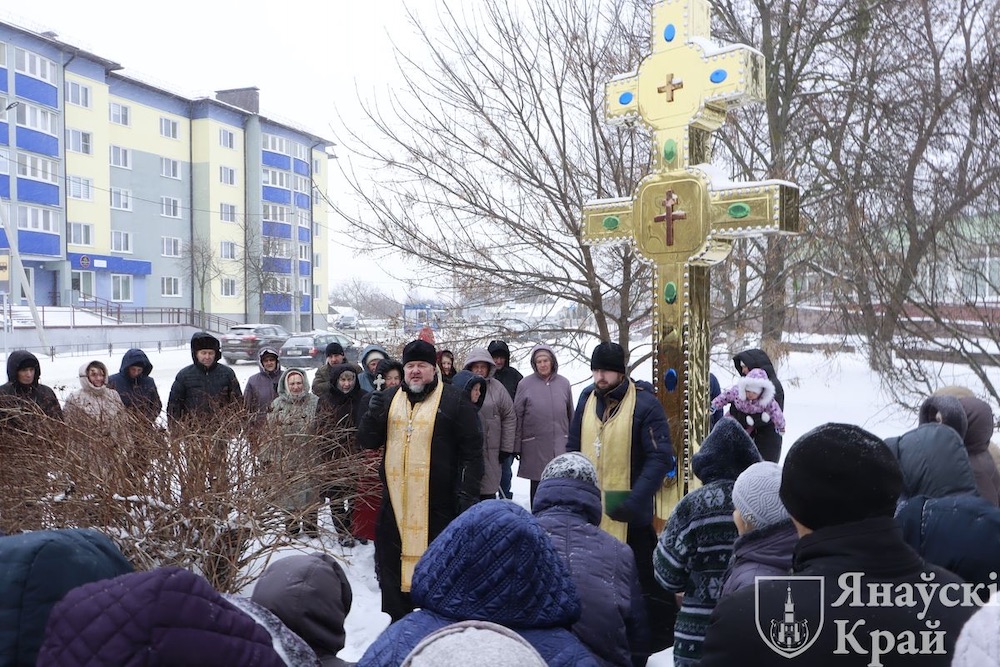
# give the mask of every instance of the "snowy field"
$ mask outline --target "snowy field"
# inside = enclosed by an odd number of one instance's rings
[[[882,437],[898,435],[916,426],[916,409],[920,402],[915,399],[909,410],[897,404],[898,390],[883,387],[879,377],[872,374],[861,355],[855,354],[792,353],[777,364],[777,373],[785,389],[787,430],[785,448],[810,429],[828,421],[855,423]],[[281,554],[312,551],[322,544],[330,554],[340,556],[351,581],[354,597],[352,610],[347,619],[347,645],[339,657],[349,661],[357,661],[371,642],[388,625],[388,617],[381,613],[378,587],[373,573],[373,545],[344,549],[327,535],[316,540],[302,540],[301,549],[287,548]],[[80,366],[94,359],[104,362],[113,373],[118,370],[124,348],[109,357],[106,352],[99,355],[41,358],[41,382],[52,387],[61,399],[79,386],[78,371]],[[185,348],[146,351],[154,367],[153,374],[165,405],[173,378],[180,369],[191,362],[190,351]],[[576,395],[589,383],[589,363],[562,361],[559,372],[571,380]],[[941,385],[962,384],[981,394],[981,387],[971,374],[964,374],[949,365],[942,365],[939,375]],[[735,369],[725,354],[718,354],[713,369],[724,390],[735,381]],[[527,507],[528,482],[515,476],[513,488],[515,501]],[[233,367],[242,385],[258,370],[256,364],[244,362]],[[528,346],[514,351],[514,365],[524,372],[531,369],[525,358]],[[652,657],[650,667],[673,665],[668,651]],[[649,364],[636,370],[634,377],[649,380]],[[325,525],[329,528],[329,514],[324,511]]]

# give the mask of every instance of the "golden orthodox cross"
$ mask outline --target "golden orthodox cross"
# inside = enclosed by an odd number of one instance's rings
[[[721,127],[729,110],[765,99],[764,59],[761,53],[745,45],[718,45],[710,41],[710,8],[707,0],[661,0],[652,6],[651,53],[643,59],[637,71],[616,77],[606,85],[606,116],[611,123],[643,123],[653,132],[653,168],[629,198],[595,200],[584,204],[583,237],[587,243],[630,242],[639,256],[654,265],[654,376],[658,397],[666,410],[679,466],[681,484],[669,482],[658,497],[656,514],[665,520],[678,500],[697,483],[690,470],[690,460],[708,432],[709,318],[709,268],[727,258],[734,238],[799,230],[797,185],[783,181],[733,183],[714,175],[710,160],[711,133]]]

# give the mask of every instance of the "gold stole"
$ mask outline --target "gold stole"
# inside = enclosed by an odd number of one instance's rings
[[[602,490],[604,511],[600,528],[625,543],[627,536],[627,523],[616,521],[610,518],[607,513],[627,498],[631,490],[631,469],[632,425],[636,402],[636,389],[634,383],[627,379],[628,387],[624,397],[614,415],[603,423],[597,414],[597,399],[596,390],[590,396],[585,407],[581,427],[581,452],[594,463],[597,473],[599,486]]]
[[[385,470],[387,485],[401,539],[402,591],[410,591],[412,575],[417,562],[428,546],[429,480],[431,444],[436,415],[443,391],[443,383],[439,382],[434,391],[422,401],[412,405],[403,389],[398,390],[389,408],[388,416]]]

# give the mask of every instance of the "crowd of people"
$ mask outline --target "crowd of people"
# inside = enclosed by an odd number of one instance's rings
[[[398,360],[378,344],[363,349],[359,366],[345,362],[343,347],[332,342],[312,382],[303,369],[283,369],[273,348],[259,351],[259,371],[241,388],[213,336],[200,332],[191,339],[192,364],[176,374],[165,409],[168,429],[205,416],[220,405],[241,405],[249,423],[261,427],[254,447],[261,464],[300,470],[343,456],[359,463],[358,474],[334,479],[302,477],[278,501],[290,535],[311,538],[320,535],[319,510],[327,504],[337,539],[345,547],[373,540],[382,607],[392,623],[369,647],[357,665],[645,665],[650,655],[671,646],[676,666],[759,664],[888,664],[903,660],[931,665],[1000,665],[996,606],[1000,557],[1000,454],[991,443],[995,418],[988,404],[963,387],[945,387],[924,401],[914,430],[884,441],[856,425],[825,423],[795,440],[780,465],[785,424],[783,388],[765,351],[745,350],[732,358],[740,379],[725,392],[715,383],[705,404],[714,425],[691,459],[692,487],[667,517],[654,517],[654,498],[682,478],[668,417],[649,382],[630,378],[627,352],[615,342],[601,342],[591,353],[591,382],[575,401],[552,346],[535,345],[525,357],[533,372],[523,377],[513,366],[506,341],[470,349],[463,360],[422,336],[404,346]],[[250,597],[218,593],[200,576],[176,567],[137,573],[109,538],[94,529],[36,530],[0,538],[0,598],[20,602],[0,608],[0,664],[79,665],[346,665],[339,657],[353,593],[337,560],[320,553],[283,557],[265,569]],[[128,350],[115,376],[98,360],[80,367],[80,386],[60,407],[34,356],[21,350],[8,356],[8,383],[0,387],[0,415],[6,422],[38,416],[107,425],[124,413],[154,424],[162,411],[149,360],[141,350]],[[510,499],[514,460],[519,476],[529,481],[528,509]]]

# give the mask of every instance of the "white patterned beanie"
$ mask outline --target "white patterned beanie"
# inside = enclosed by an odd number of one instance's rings
[[[739,510],[745,522],[755,529],[761,529],[788,520],[790,516],[779,496],[782,473],[781,467],[776,463],[764,461],[752,464],[739,475],[735,482],[732,493],[732,498],[735,508]]]
[[[577,452],[569,452],[553,458],[546,466],[541,474],[540,481],[556,478],[570,478],[589,482],[597,486],[597,474],[593,465],[585,455]]]

